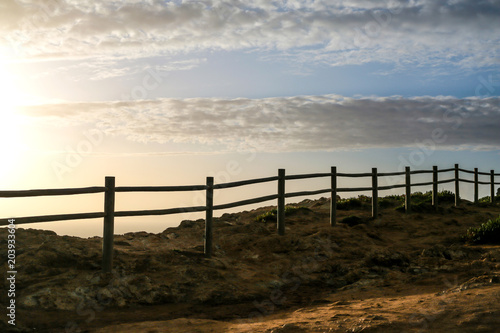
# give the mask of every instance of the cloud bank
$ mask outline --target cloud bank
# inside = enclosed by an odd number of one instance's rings
[[[86,124],[102,130],[110,135],[121,136],[133,141],[162,143],[171,142],[198,144],[201,150],[206,146],[222,147],[226,151],[250,150],[264,152],[321,151],[350,149],[410,147],[424,146],[441,149],[478,149],[495,150],[500,149],[500,97],[459,99],[451,97],[425,97],[403,98],[398,96],[385,98],[348,98],[336,95],[300,96],[287,98],[241,99],[226,100],[209,98],[187,99],[170,99],[101,103],[79,103],[44,105],[24,107],[21,112],[48,124],[65,126],[79,124]]]
[[[335,66],[380,62],[402,67],[411,64],[421,66],[452,65],[462,69],[475,69],[498,65],[500,49],[500,2],[493,0],[415,0],[411,1],[395,0],[378,1],[356,0],[325,1],[303,0],[280,0],[276,1],[250,0],[143,1],[131,0],[97,2],[89,0],[3,0],[0,6],[0,44],[8,48],[17,59],[34,60],[48,59],[145,58],[154,56],[183,54],[200,51],[237,50],[267,52],[271,58],[303,63],[323,64]]]

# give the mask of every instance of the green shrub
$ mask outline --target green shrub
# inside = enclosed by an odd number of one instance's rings
[[[453,192],[446,190],[442,190],[444,191],[438,192],[438,201],[444,203],[444,202],[453,203],[455,200],[455,195]],[[431,199],[432,197],[432,191],[431,193]]]
[[[478,227],[472,227],[468,229],[466,233],[462,238],[462,240],[468,243],[477,244],[500,243],[500,215],[497,219],[493,220],[489,220]]]
[[[277,220],[277,209],[275,208],[270,211],[260,215],[255,218],[255,221],[260,222],[278,221]],[[285,216],[293,215],[294,214],[299,211],[310,211],[310,209],[302,206],[297,207],[295,206],[286,206],[285,209]]]
[[[337,210],[348,210],[359,209],[365,205],[371,205],[371,197],[363,195],[359,195],[358,198],[352,198],[342,199],[337,196]],[[428,211],[430,206],[432,203],[432,191],[428,191],[424,193],[420,192],[415,192],[411,194],[411,200],[412,210],[414,206],[416,211]],[[389,195],[379,199],[378,203],[380,208],[394,208],[399,211],[404,211],[405,195]],[[453,203],[455,199],[455,195],[452,191],[444,190],[438,193],[438,203]]]
[[[264,213],[260,215],[255,218],[255,221],[260,222],[276,221],[277,217],[277,209],[272,209],[271,211]]]
[[[402,204],[400,205],[394,209],[398,212],[405,213],[406,211],[406,209],[405,204]]]
[[[431,203],[432,201],[432,193],[433,192],[429,191],[425,193],[419,192],[415,192],[411,194],[411,201],[412,205],[417,205],[423,203]]]
[[[350,210],[360,208],[363,206],[363,202],[359,199],[355,198],[351,198],[347,199],[342,199],[339,201],[337,201],[337,209],[340,210]]]
[[[432,191],[428,191],[424,193],[420,192],[414,192],[411,196],[412,204],[432,203]],[[443,203],[453,203],[455,199],[455,195],[453,192],[446,190],[442,190],[444,191],[438,192],[438,202]]]
[[[478,202],[490,202],[490,196],[484,196],[486,197],[479,198]]]
[[[436,212],[436,210],[434,206],[433,207],[431,202],[425,201],[427,202],[422,202],[416,203],[412,202],[411,205],[411,212],[416,213],[432,213]],[[402,204],[395,208],[395,210],[399,212],[404,213],[406,212],[406,209],[405,204]]]
[[[415,192],[411,194],[411,211],[414,212],[424,213],[427,212],[433,212],[436,210],[432,205],[432,191],[428,191],[424,193],[420,192]],[[438,205],[444,203],[454,203],[455,199],[455,195],[452,191],[444,190],[438,193]],[[404,195],[400,196],[402,203],[396,206],[395,210],[399,212],[405,212]],[[380,208],[384,208],[381,204]]]
[[[384,199],[390,199],[395,201],[404,202],[405,200],[405,195],[387,195],[389,196],[385,196]]]
[[[400,201],[399,200],[391,199],[389,197],[380,198],[378,203],[380,208],[384,209],[387,208],[391,208],[400,205]]]
[[[483,197],[478,200],[478,204],[480,204],[482,206],[486,206],[490,204],[491,203],[490,196],[485,196],[487,197]]]
[[[491,199],[490,195],[479,199],[478,202],[479,207],[488,207],[492,206]],[[495,204],[496,204],[500,203],[500,196],[495,196]]]
[[[351,198],[343,199],[338,196],[337,197],[337,209],[342,210],[349,210],[362,208],[364,204],[371,204],[371,197],[364,195],[359,195],[358,198]]]
[[[371,203],[371,197],[364,195],[358,195],[358,200],[360,200],[362,202],[367,203]]]

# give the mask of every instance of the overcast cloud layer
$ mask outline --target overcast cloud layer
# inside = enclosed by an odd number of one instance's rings
[[[268,56],[294,62],[324,64],[335,66],[373,62],[388,63],[400,68],[410,64],[421,66],[451,65],[463,69],[475,69],[498,65],[500,61],[500,2],[495,0],[396,0],[378,1],[356,0],[330,1],[298,0],[246,0],[147,1],[131,0],[113,1],[71,0],[3,0],[0,4],[0,42],[17,59],[94,59],[97,55],[104,59],[143,58],[160,55],[184,54],[192,51],[239,50],[269,52]]]
[[[124,136],[133,141],[150,142],[180,142],[199,143],[201,152],[208,146],[215,145],[226,147],[228,151],[241,150],[250,150],[272,152],[297,151],[405,147],[419,147],[423,145],[431,149],[480,149],[495,150],[500,149],[500,133],[497,128],[500,123],[500,97],[459,99],[448,97],[419,97],[407,99],[401,97],[352,99],[334,95],[281,98],[220,100],[216,99],[170,99],[108,103],[61,104],[25,107],[22,112],[51,124],[70,125],[86,123],[111,135]]]

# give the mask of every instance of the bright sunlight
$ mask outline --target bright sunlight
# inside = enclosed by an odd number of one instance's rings
[[[17,106],[21,105],[22,101],[21,93],[16,85],[15,75],[9,69],[8,64],[0,53],[0,150],[0,181],[11,178],[16,169],[16,165],[20,164],[26,146],[23,139],[23,117],[17,113]]]

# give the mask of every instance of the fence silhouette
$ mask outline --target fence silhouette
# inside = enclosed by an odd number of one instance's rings
[[[212,257],[213,237],[213,212],[215,211],[273,200],[277,200],[277,230],[279,235],[285,235],[285,198],[316,195],[330,192],[330,225],[335,227],[337,215],[337,193],[348,192],[372,191],[372,217],[376,218],[378,214],[378,192],[398,188],[405,188],[405,213],[411,213],[411,196],[412,188],[423,186],[432,186],[432,206],[438,208],[438,184],[455,183],[455,205],[460,205],[460,182],[474,184],[474,203],[479,202],[479,185],[490,185],[491,194],[490,199],[491,203],[495,203],[495,185],[500,185],[500,182],[495,182],[495,177],[500,175],[492,170],[488,173],[479,172],[477,167],[472,171],[459,168],[457,163],[453,168],[439,170],[437,166],[430,170],[419,170],[411,171],[409,166],[402,172],[378,173],[377,168],[372,168],[372,173],[338,173],[336,167],[332,167],[329,173],[321,173],[290,175],[285,175],[285,169],[279,169],[277,176],[216,184],[213,177],[206,177],[206,185],[182,186],[115,186],[115,177],[105,177],[105,187],[92,187],[65,189],[49,189],[18,191],[0,191],[0,198],[73,195],[96,193],[104,193],[104,212],[38,216],[14,218],[17,224],[33,223],[85,219],[103,218],[103,255],[102,268],[104,272],[110,272],[112,268],[113,253],[114,217],[151,216],[195,212],[206,212],[204,242],[204,252],[206,257]],[[115,192],[166,192],[197,191],[206,190],[206,206],[200,206],[150,210],[122,211],[115,211]],[[218,190],[274,181],[277,181],[277,194],[268,195],[224,204],[214,205],[214,190]],[[332,183],[329,188],[311,191],[305,191],[286,193],[285,188],[285,181],[290,180],[308,179],[330,177]],[[345,188],[337,188],[337,177],[348,177],[353,178],[370,177],[373,185],[369,187]],[[379,177],[393,177],[395,176],[405,176],[405,183],[386,186],[378,186]],[[411,183],[411,175],[417,174],[432,174],[432,181],[419,183]],[[454,178],[439,180],[439,173],[454,172]],[[474,180],[460,179],[460,172],[474,175]],[[486,182],[478,180],[480,175],[490,177],[490,181]],[[8,225],[8,218],[0,219],[0,225]]]

